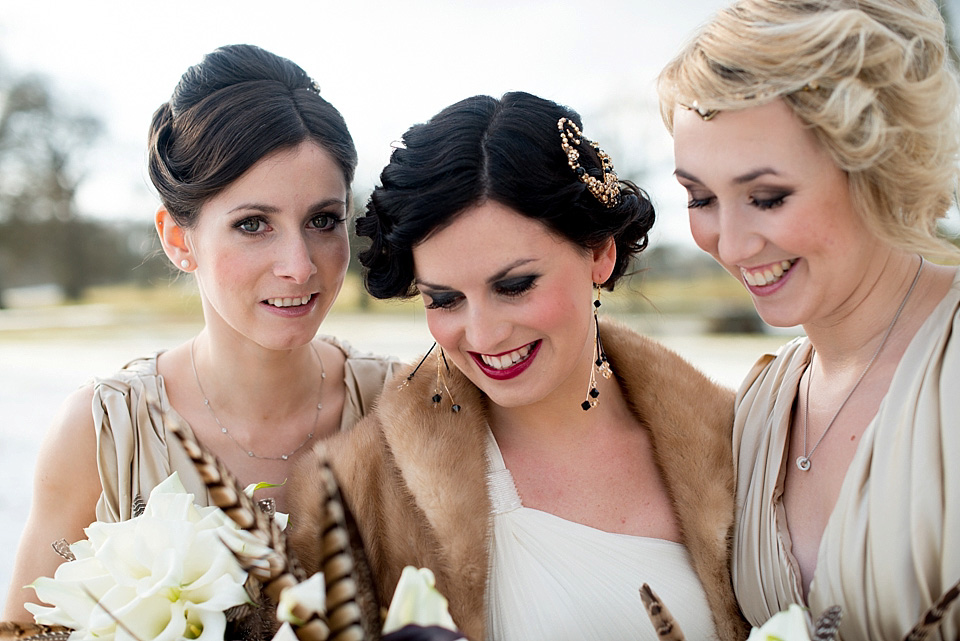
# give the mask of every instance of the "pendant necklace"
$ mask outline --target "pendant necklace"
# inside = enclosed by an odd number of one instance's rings
[[[195,363],[195,337],[191,343],[190,353],[191,357],[191,364],[198,388],[205,404],[222,433],[226,435],[242,451],[249,457],[264,460],[287,461],[314,437],[314,431],[310,431],[302,442],[291,452],[277,456],[261,456],[244,447],[234,437],[221,422],[217,416],[202,387]],[[310,345],[318,359],[321,369],[321,378],[319,390],[321,399],[323,384],[326,376],[323,362],[315,346],[311,340]],[[314,429],[318,423],[322,402],[318,402],[316,406],[317,411],[314,421]]]
[[[921,255],[919,266],[912,283],[909,288],[875,352],[855,383],[828,423],[826,428],[811,449],[807,453],[807,419],[809,408],[810,385],[813,373],[813,360],[816,352],[814,347],[811,353],[810,361],[808,365],[806,392],[804,402],[803,429],[803,454],[796,459],[796,465],[802,471],[808,471],[811,466],[811,457],[833,424],[840,412],[856,390],[876,360],[888,339],[919,279],[925,261]]]

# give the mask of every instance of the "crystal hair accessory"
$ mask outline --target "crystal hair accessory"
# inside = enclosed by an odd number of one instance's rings
[[[577,148],[583,144],[585,140],[577,124],[563,116],[557,124],[561,140],[561,146],[568,159],[568,164],[575,173],[580,181],[584,183],[591,194],[607,208],[614,207],[620,203],[621,191],[618,177],[614,170],[612,159],[594,142],[586,141],[595,151],[600,161],[603,176],[602,180],[590,175],[579,163],[580,152]]]
[[[696,99],[689,104],[679,103],[680,106],[688,110],[696,112],[704,121],[709,121],[719,113],[719,110],[710,110],[702,108]]]
[[[720,111],[719,109],[708,109],[700,106],[698,100],[694,100],[687,104],[682,102],[678,103],[680,107],[696,112],[700,116],[703,121],[708,121],[715,117]],[[774,96],[776,92],[770,91],[748,94],[734,94],[734,99],[739,101],[756,100],[760,100],[770,98]],[[816,91],[820,89],[820,85],[818,81],[814,80],[806,83],[801,87],[799,91],[806,92]]]

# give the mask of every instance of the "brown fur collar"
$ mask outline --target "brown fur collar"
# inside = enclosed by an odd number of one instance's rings
[[[399,384],[413,368],[408,366],[385,388],[373,417],[368,417],[352,430],[319,445],[315,452],[330,459],[360,528],[383,603],[387,603],[404,564],[430,567],[436,575],[438,588],[448,597],[452,615],[469,639],[483,640],[486,618],[484,602],[489,560],[490,504],[486,488],[486,418],[482,393],[454,367],[446,378],[449,391],[438,408],[430,401],[435,384],[430,357],[419,374],[400,390]],[[614,322],[601,324],[602,341],[633,412],[651,433],[657,459],[675,505],[686,544],[706,592],[722,640],[743,639],[747,633],[734,600],[729,571],[729,544],[734,512],[734,486],[731,444],[733,393],[714,384],[670,350]],[[309,464],[301,465],[291,492],[299,499],[310,498]],[[297,527],[293,544],[302,559],[310,542]],[[301,500],[293,512],[308,522],[309,500]],[[451,411],[450,395],[464,408],[458,414]]]

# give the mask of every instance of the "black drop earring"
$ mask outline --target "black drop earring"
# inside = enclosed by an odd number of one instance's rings
[[[601,305],[600,298],[600,288],[597,284],[597,296],[593,303],[593,313],[595,329],[595,358],[591,367],[588,391],[585,400],[581,405],[582,409],[585,411],[597,406],[600,393],[597,387],[597,381],[596,376],[598,372],[603,378],[608,379],[612,376],[612,371],[607,357],[603,349],[599,328],[598,310]]]

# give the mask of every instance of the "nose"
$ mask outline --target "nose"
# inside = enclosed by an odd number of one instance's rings
[[[748,215],[736,208],[721,208],[717,213],[717,254],[722,264],[733,266],[741,264],[762,251],[764,243],[763,239],[753,228]]]
[[[298,284],[303,284],[317,271],[317,267],[313,259],[307,239],[300,234],[291,234],[279,244],[274,270],[276,275],[283,279],[290,280]]]
[[[464,334],[469,350],[489,354],[496,354],[511,346],[505,344],[509,338],[512,330],[512,324],[499,306],[491,302],[471,305],[467,311],[465,321]]]

